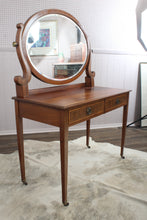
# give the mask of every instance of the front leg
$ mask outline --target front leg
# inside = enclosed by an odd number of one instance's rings
[[[25,174],[25,168],[24,153],[24,148],[23,133],[23,124],[22,117],[20,117],[19,112],[19,102],[15,100],[15,112],[16,120],[17,136],[18,149],[19,157],[20,164],[21,178],[22,182],[26,185],[27,185]]]
[[[90,147],[89,142],[90,130],[90,119],[86,121],[86,144],[89,149]]]
[[[124,146],[125,140],[126,126],[127,122],[128,108],[128,104],[124,106],[123,109],[123,118],[122,131],[121,146],[121,150],[120,154],[123,159],[125,159],[124,154]]]
[[[64,206],[68,206],[70,204],[67,201],[67,192],[68,176],[68,126],[66,122],[66,120],[63,120],[62,121],[60,128],[60,148],[61,164],[61,175],[62,191],[62,201],[64,205]],[[65,119],[64,118],[64,114],[62,118],[63,119]]]

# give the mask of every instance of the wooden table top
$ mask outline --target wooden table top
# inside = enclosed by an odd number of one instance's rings
[[[56,87],[51,87],[39,89],[30,90],[29,96],[24,98],[20,98],[16,97],[12,98],[15,99],[26,102],[43,105],[59,109],[66,109],[83,104],[88,104],[88,103],[103,99],[125,93],[129,92],[129,90],[111,88],[103,87],[85,87],[84,84],[79,84],[77,85],[72,85]]]

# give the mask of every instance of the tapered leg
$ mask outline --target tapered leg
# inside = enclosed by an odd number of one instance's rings
[[[120,154],[123,159],[125,158],[124,155],[124,149],[125,137],[126,129],[127,119],[128,109],[128,105],[125,105],[123,108],[123,118],[122,131],[121,146],[121,150]]]
[[[19,112],[19,106],[18,101],[15,100],[15,108],[16,120],[17,136],[18,149],[19,155],[20,167],[21,175],[21,179],[24,184],[27,185],[26,179],[25,176],[25,169],[24,154],[24,148],[23,133],[23,124],[22,117],[20,117]]]
[[[88,148],[90,148],[89,143],[90,129],[90,120],[87,120],[86,123],[86,144]]]
[[[61,127],[60,128],[60,147],[61,163],[61,173],[62,189],[62,201],[64,205],[64,206],[68,206],[70,204],[67,201],[67,192],[68,176],[68,125],[67,127],[66,123],[62,123]]]

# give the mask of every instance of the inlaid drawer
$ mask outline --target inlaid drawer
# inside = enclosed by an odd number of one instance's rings
[[[105,112],[107,112],[119,107],[123,106],[121,105],[125,105],[127,104],[127,100],[128,96],[127,94],[128,93],[124,94],[108,98],[105,100]]]
[[[104,101],[98,101],[100,102],[96,102],[96,103],[83,106],[69,111],[69,124],[74,124],[74,123],[86,120],[88,120],[88,119],[100,114],[104,113]]]

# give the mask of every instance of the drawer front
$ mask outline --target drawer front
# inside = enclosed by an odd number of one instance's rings
[[[119,107],[123,106],[121,105],[126,105],[127,103],[128,96],[127,94],[123,94],[121,95],[120,95],[108,98],[105,100],[105,112],[107,112]]]
[[[74,124],[74,123],[82,121],[87,120],[97,115],[99,115],[103,113],[104,113],[104,101],[101,101],[96,103],[83,106],[69,111],[69,124]]]

